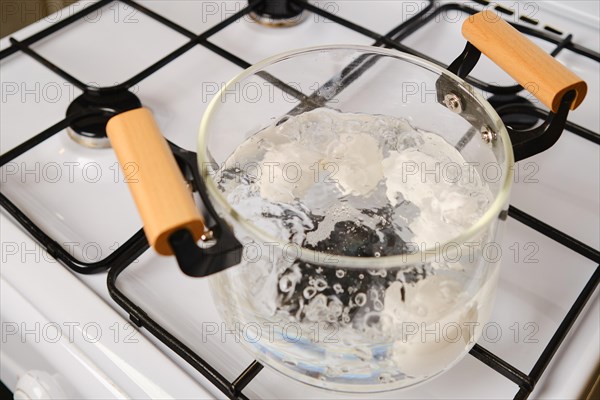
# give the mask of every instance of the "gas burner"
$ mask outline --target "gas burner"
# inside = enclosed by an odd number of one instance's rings
[[[494,107],[504,124],[518,130],[524,130],[532,128],[539,124],[540,119],[530,113],[521,112],[524,110],[531,110],[536,108],[530,100],[518,95],[510,94],[508,95],[494,95],[488,98],[489,103]]]
[[[260,24],[270,27],[289,27],[297,25],[304,20],[304,12],[302,8],[290,1],[270,0],[265,0],[253,10],[249,14],[251,18]]]
[[[69,106],[66,113],[67,117],[75,117],[74,121],[67,129],[68,135],[76,142],[86,147],[95,148],[106,148],[110,147],[110,143],[106,134],[105,127],[109,119],[116,114],[129,110],[141,107],[141,103],[135,95],[127,90],[119,88],[108,88],[102,89],[88,90],[74,100]]]

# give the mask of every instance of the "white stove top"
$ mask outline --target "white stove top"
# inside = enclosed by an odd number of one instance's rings
[[[85,276],[73,274],[44,253],[2,209],[0,234],[2,247],[0,316],[2,321],[1,379],[14,390],[17,378],[31,369],[48,372],[53,389],[74,398],[223,398],[222,394],[188,365],[143,329],[138,331],[127,325],[126,314],[110,299],[106,287],[106,273]],[[58,242],[71,248],[75,257],[88,261],[103,259],[142,226],[112,151],[82,148],[61,132],[2,168],[2,191]],[[504,237],[500,284],[491,326],[479,344],[528,373],[597,265],[510,218]],[[123,4],[114,3],[31,47],[82,81],[107,85],[122,82],[186,42],[187,38]],[[231,334],[224,332],[204,280],[183,276],[174,260],[147,251],[135,264],[124,271],[119,281],[122,291],[231,381],[253,360]],[[600,147],[567,131],[551,150],[519,163],[511,204],[596,249],[600,247],[599,187]],[[214,91],[242,69],[199,45],[135,86],[134,91],[145,106],[151,108],[166,138],[183,147],[194,151],[200,118]],[[82,92],[24,54],[14,54],[0,62],[2,90],[0,154],[63,119],[68,104]],[[311,14],[304,23],[292,28],[271,29],[242,18],[208,40],[250,63],[292,48],[335,43],[371,44],[374,40]],[[532,398],[576,398],[583,389],[600,359],[600,302],[597,290],[532,394]],[[384,399],[415,398],[513,398],[518,386],[469,355],[447,373],[415,388],[371,396]],[[504,2],[520,15],[530,16],[551,27],[573,35],[574,42],[600,52],[597,1],[559,2]],[[355,0],[314,2],[319,6],[383,35],[415,13],[425,2]],[[244,7],[245,2],[151,1],[142,4],[198,34]],[[461,14],[449,12],[406,39],[403,43],[444,62],[451,62],[465,46],[460,34]],[[243,392],[250,398],[362,398],[308,387],[265,367]],[[595,132],[600,132],[600,64],[563,50],[557,58],[589,82],[589,93],[583,105],[568,119]],[[84,7],[77,3],[13,35],[21,40]],[[490,82],[510,84],[512,79],[484,59],[473,75]],[[0,43],[2,50],[10,45],[5,37]],[[553,47],[536,39],[548,51]],[[477,2],[465,2],[481,9]],[[20,340],[26,329],[26,342]]]

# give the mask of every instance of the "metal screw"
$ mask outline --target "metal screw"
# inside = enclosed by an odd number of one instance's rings
[[[496,140],[497,136],[497,134],[490,129],[487,125],[484,125],[481,129],[481,136],[483,140],[487,143],[491,143],[491,142]]]
[[[462,104],[459,97],[455,94],[454,93],[450,93],[445,95],[443,102],[445,104],[447,108],[456,113],[461,113],[462,111]]]

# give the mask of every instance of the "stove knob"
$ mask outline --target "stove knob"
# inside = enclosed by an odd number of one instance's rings
[[[30,400],[66,398],[65,394],[60,386],[56,381],[52,375],[42,371],[30,370],[20,377],[16,385],[14,393],[14,400]]]

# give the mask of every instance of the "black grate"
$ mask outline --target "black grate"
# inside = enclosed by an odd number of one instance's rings
[[[16,205],[0,192],[0,205],[52,256],[75,272],[87,274],[106,270],[110,267],[107,282],[110,295],[126,311],[137,326],[145,328],[203,375],[229,398],[247,399],[241,390],[262,370],[262,365],[254,360],[232,383],[167,330],[149,317],[144,310],[129,299],[117,288],[116,282],[119,274],[148,249],[148,243],[141,229],[119,248],[100,261],[88,263],[76,259],[41,229]],[[127,90],[196,46],[202,46],[238,66],[244,68],[251,66],[248,62],[209,41],[210,37],[261,6],[269,0],[256,0],[210,29],[198,35],[131,0],[119,0],[188,38],[188,42],[124,82],[112,88],[90,87],[31,49],[32,45],[91,13],[110,4],[114,0],[101,0],[22,41],[10,38],[11,46],[0,52],[0,60],[19,52],[26,54],[85,92],[109,89]],[[526,399],[530,394],[575,321],[600,282],[600,264],[571,307],[528,375],[477,344],[471,351],[472,355],[520,387],[514,399]],[[430,22],[441,12],[454,10],[473,15],[477,10],[464,3],[452,3],[437,7],[431,0],[423,10],[384,35],[375,32],[301,0],[289,0],[294,5],[373,39],[373,45],[392,48],[418,56],[444,67],[448,66],[403,44],[402,40]],[[600,263],[600,252],[524,212],[511,206],[509,216],[596,263]],[[566,49],[600,63],[600,54],[574,43],[571,35],[565,35],[551,27],[537,28],[539,21],[521,17],[520,20],[527,24],[513,24],[519,31],[556,45],[552,56]],[[0,167],[38,145],[80,119],[89,116],[83,112],[69,116],[0,156]],[[186,169],[192,185],[198,190],[200,179],[195,153],[170,145],[181,166]],[[470,77],[470,84],[496,95],[514,95],[523,89],[519,86],[497,86]],[[498,109],[499,114],[514,112],[543,119],[547,116],[547,111],[533,107],[521,106],[515,111],[508,104]],[[569,121],[565,129],[596,144],[600,144],[600,135]],[[267,78],[292,95],[304,101],[312,98],[294,90],[272,77]],[[497,12],[510,15],[511,11],[496,5]],[[475,0],[478,4],[489,6],[488,0]]]

